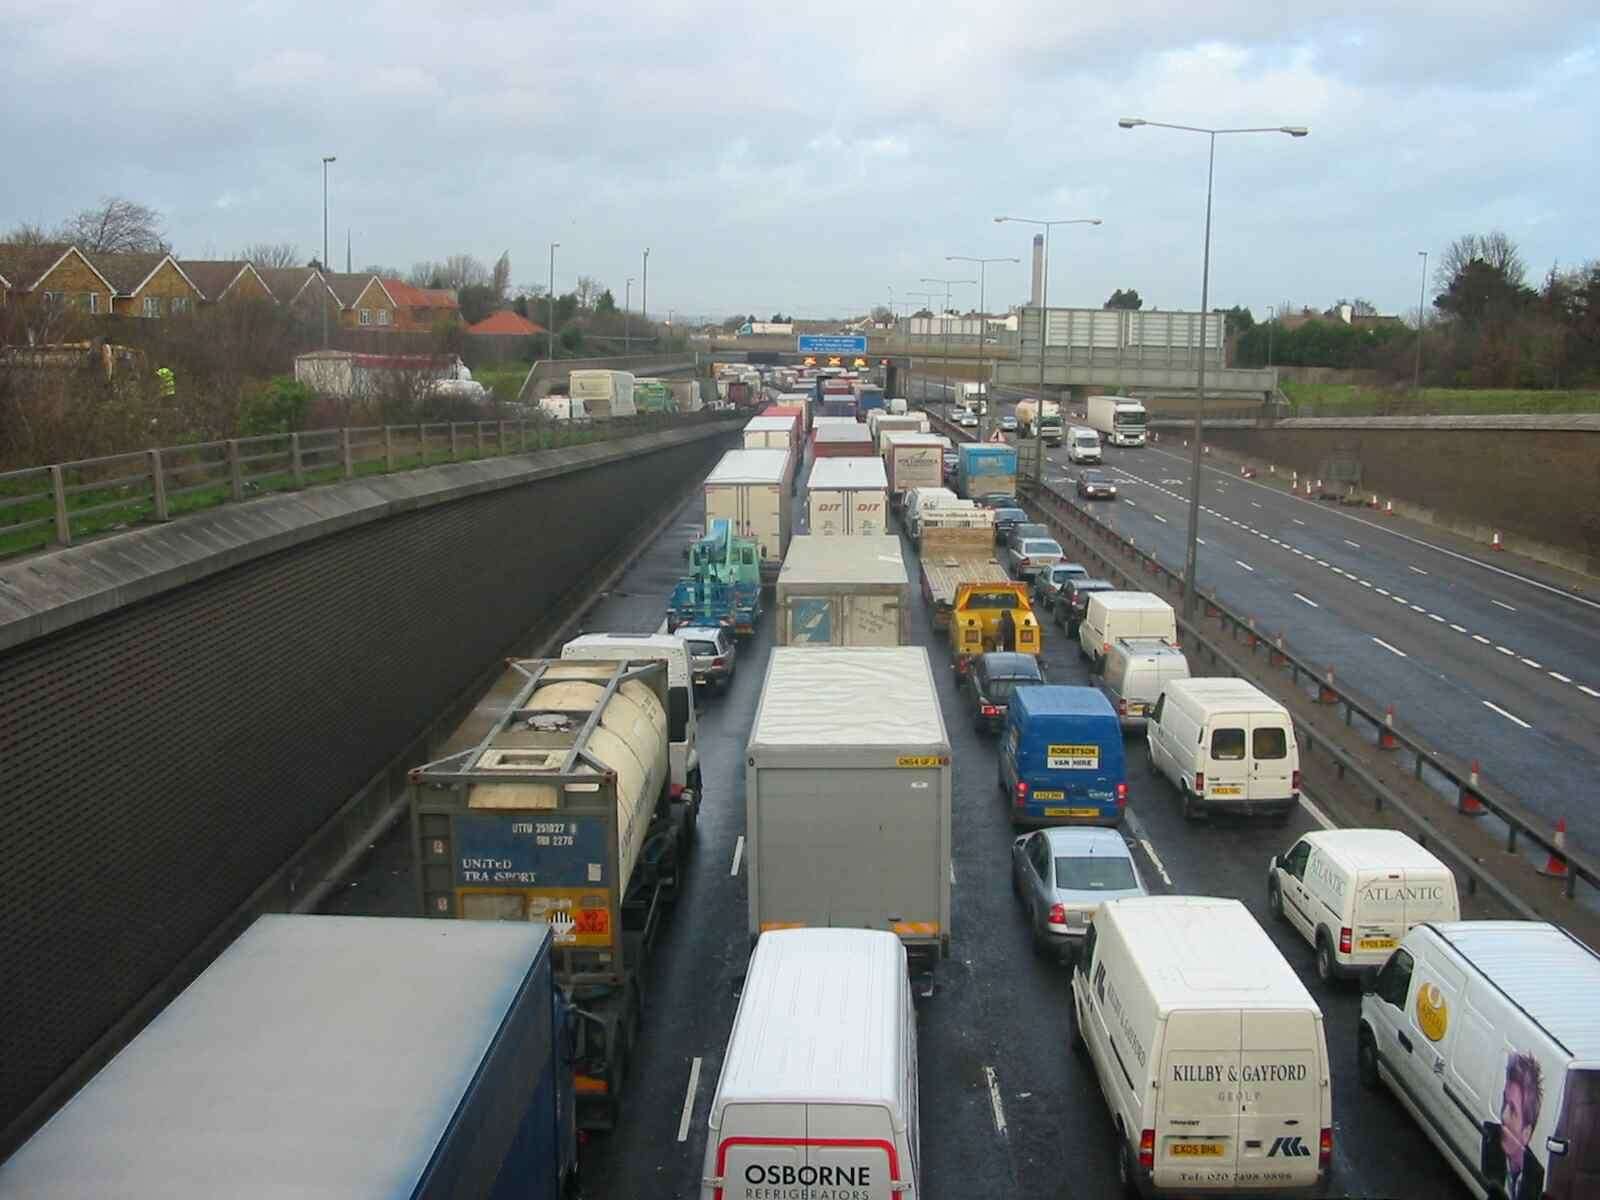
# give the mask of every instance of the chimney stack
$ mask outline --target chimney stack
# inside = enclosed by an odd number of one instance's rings
[[[1031,305],[1036,307],[1041,304],[1043,291],[1044,251],[1044,234],[1035,234],[1033,239]]]

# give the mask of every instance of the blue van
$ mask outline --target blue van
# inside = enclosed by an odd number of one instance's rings
[[[1115,826],[1121,821],[1127,800],[1126,766],[1122,731],[1117,713],[1102,693],[1091,687],[1048,685],[1018,687],[1011,696],[999,756],[999,785],[1011,806],[1012,825],[1085,824]]]

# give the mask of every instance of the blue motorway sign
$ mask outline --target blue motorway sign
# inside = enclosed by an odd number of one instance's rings
[[[797,352],[807,354],[850,355],[862,355],[866,353],[868,340],[865,335],[797,335]]]

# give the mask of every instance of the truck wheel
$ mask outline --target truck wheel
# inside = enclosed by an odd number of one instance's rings
[[[1363,1025],[1358,1036],[1358,1078],[1363,1087],[1376,1090],[1380,1083],[1377,1055],[1374,1037],[1369,1029]]]

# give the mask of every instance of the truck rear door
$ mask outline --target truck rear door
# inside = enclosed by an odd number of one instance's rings
[[[810,533],[815,536],[838,536],[846,533],[845,518],[846,493],[835,490],[813,490],[809,493],[810,513]]]
[[[1318,1177],[1321,1128],[1322,1068],[1318,1049],[1322,1039],[1321,1029],[1309,1010],[1248,1011],[1241,1014],[1242,1041],[1238,1090],[1239,1140],[1236,1183],[1242,1187],[1309,1187]]]
[[[852,646],[895,646],[900,644],[899,632],[901,607],[897,598],[892,596],[857,594],[844,597],[846,616],[845,644]]]
[[[748,1197],[780,1194],[783,1178],[796,1179],[807,1161],[805,1104],[729,1104],[724,1110],[715,1153],[707,1155],[707,1172],[703,1194],[718,1200],[744,1200]]]
[[[880,536],[886,531],[885,493],[869,488],[852,490],[848,495],[850,507],[850,518],[849,529],[852,534],[863,536]]]
[[[1359,873],[1356,881],[1352,931],[1352,952],[1358,961],[1366,960],[1371,966],[1380,966],[1403,938],[1407,929],[1404,871],[1368,871]]]

